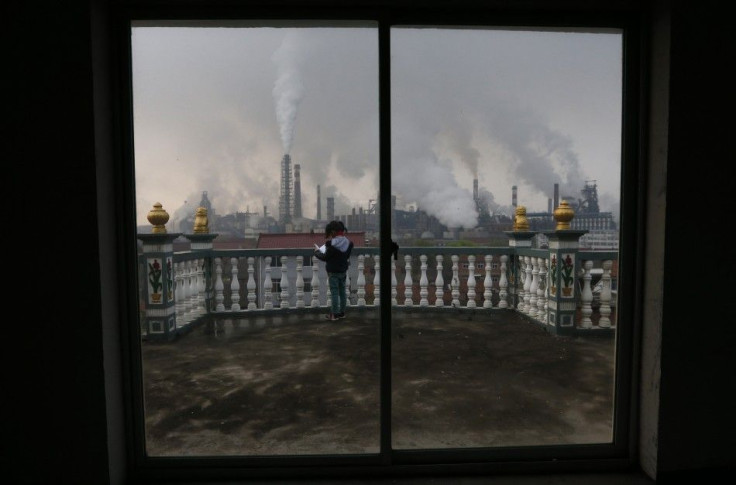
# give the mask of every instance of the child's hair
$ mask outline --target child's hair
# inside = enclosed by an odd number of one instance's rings
[[[342,234],[340,233],[348,232],[343,222],[338,220],[333,220],[326,225],[325,232],[325,236],[328,236],[333,233]]]

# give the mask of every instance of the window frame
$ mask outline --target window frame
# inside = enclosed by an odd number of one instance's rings
[[[408,2],[386,0],[371,8],[368,2],[329,0],[310,6],[297,0],[284,0],[275,7],[261,1],[227,2],[186,2],[182,5],[149,0],[122,1],[113,9],[113,23],[115,72],[118,163],[116,167],[118,204],[121,223],[119,251],[120,273],[128,276],[122,285],[123,365],[126,396],[126,429],[129,472],[133,480],[169,480],[224,479],[446,473],[605,471],[628,470],[636,460],[638,338],[641,321],[643,274],[645,173],[643,127],[644,107],[644,13],[639,7],[580,10],[541,9],[513,10],[499,6],[505,2],[459,1],[449,9],[437,2],[423,2],[420,8]],[[619,277],[623,286],[631,289],[626,299],[618,299],[619,319],[631,323],[617,328],[613,442],[609,444],[432,450],[395,450],[391,448],[391,377],[391,306],[381,306],[381,450],[378,454],[247,457],[146,457],[144,445],[144,417],[137,308],[137,280],[135,275],[136,241],[132,101],[132,77],[130,39],[131,20],[171,20],[208,19],[212,20],[319,21],[363,20],[377,23],[379,46],[379,101],[381,254],[391,255],[391,208],[390,28],[423,25],[456,27],[475,26],[556,29],[579,28],[614,28],[623,30],[623,78],[620,252]],[[381,300],[390,301],[391,274],[381,272]]]

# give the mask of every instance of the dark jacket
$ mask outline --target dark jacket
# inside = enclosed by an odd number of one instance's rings
[[[329,273],[342,273],[347,272],[349,265],[349,260],[351,252],[353,248],[353,242],[344,236],[336,236],[326,242],[325,246],[326,250],[324,254],[319,251],[315,251],[315,256],[319,259],[326,262],[326,271]]]

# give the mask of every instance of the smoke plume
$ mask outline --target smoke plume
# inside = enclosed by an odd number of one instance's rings
[[[275,104],[277,123],[278,121],[283,149],[285,154],[290,153],[294,135],[294,129],[298,107],[303,97],[304,91],[301,69],[303,56],[301,52],[298,36],[293,32],[289,32],[285,36],[281,45],[273,54],[272,60],[277,70],[277,77],[272,92]]]

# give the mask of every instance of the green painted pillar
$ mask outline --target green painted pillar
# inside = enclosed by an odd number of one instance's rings
[[[580,264],[578,260],[579,238],[588,231],[570,230],[570,221],[574,216],[574,211],[564,199],[554,213],[554,217],[557,222],[555,231],[543,233],[549,238],[548,287],[548,321],[547,329],[553,333],[563,335],[570,335],[575,333],[576,328],[575,323],[578,295],[576,289],[576,276],[579,270]]]
[[[173,241],[180,235],[167,233],[165,225],[169,218],[168,214],[162,207],[160,203],[156,203],[148,215],[148,220],[153,225],[152,234],[138,234],[138,238],[142,243],[144,288],[141,292],[142,303],[144,315],[143,332],[149,340],[170,340],[176,336],[176,324],[173,249]]]

